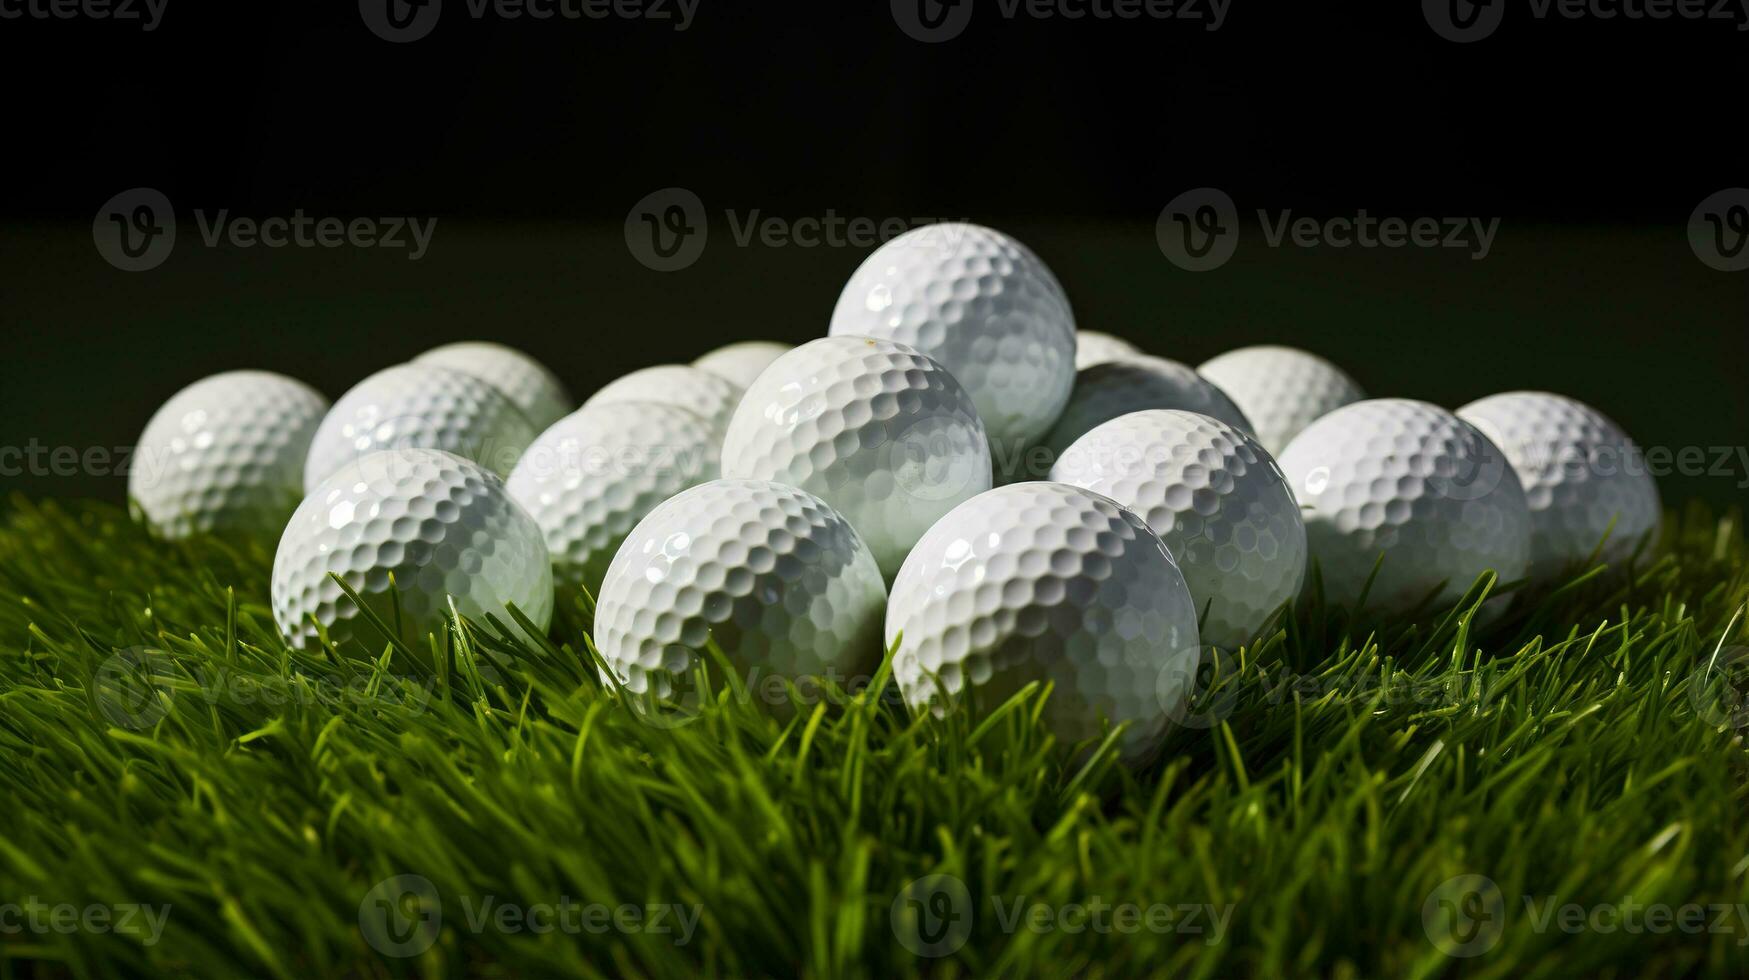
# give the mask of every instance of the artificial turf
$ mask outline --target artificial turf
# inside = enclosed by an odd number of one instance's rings
[[[549,640],[511,622],[461,623],[420,651],[385,647],[375,659],[285,649],[272,628],[264,548],[155,542],[113,507],[12,501],[0,538],[0,975],[660,976],[1243,975],[1517,976],[1740,974],[1749,963],[1749,839],[1740,671],[1749,585],[1740,519],[1686,511],[1630,567],[1591,572],[1475,634],[1464,615],[1357,628],[1313,599],[1272,639],[1216,665],[1156,764],[1131,773],[1106,748],[1057,746],[1037,721],[1039,690],[984,721],[914,719],[877,689],[776,715],[737,699],[732,682],[685,714],[634,710],[596,682],[584,633],[588,597],[572,596]]]

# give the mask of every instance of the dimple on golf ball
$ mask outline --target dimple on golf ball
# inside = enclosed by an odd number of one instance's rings
[[[1060,483],[1030,482],[998,488],[968,500],[940,520],[911,551],[893,586],[886,621],[886,642],[898,645],[893,672],[906,702],[915,710],[989,712],[1032,681],[1054,683],[1044,714],[1060,740],[1074,743],[1100,735],[1103,723],[1130,723],[1121,745],[1127,759],[1144,759],[1158,743],[1167,722],[1177,710],[1200,657],[1196,607],[1183,577],[1159,538],[1139,516],[1102,495]]]
[[[1202,642],[1231,650],[1251,641],[1301,589],[1307,559],[1306,533],[1297,503],[1274,459],[1250,436],[1219,420],[1191,412],[1151,410],[1124,415],[1094,428],[1070,446],[1051,471],[1051,479],[1095,491],[1136,512],[1158,534],[1181,570],[1202,619],[1200,631]]]
[[[822,678],[846,688],[872,675],[883,654],[880,639],[885,587],[871,552],[846,519],[818,497],[797,488],[762,481],[716,480],[688,489],[657,507],[631,531],[608,568],[596,608],[593,640],[612,674],[631,694],[684,698],[687,676],[707,640],[715,640],[753,692],[769,692],[768,679]]]
[[[1407,612],[1428,600],[1434,608],[1457,601],[1483,572],[1494,571],[1502,584],[1521,579],[1529,566],[1531,522],[1524,491],[1501,452],[1473,426],[1434,404],[1402,399],[1376,399],[1347,405],[1313,422],[1295,438],[1278,461],[1302,507],[1311,553],[1319,568],[1327,597],[1338,604],[1355,605],[1381,557],[1378,573],[1366,595],[1366,608],[1387,614]]]
[[[271,542],[302,498],[304,464],[309,446],[328,407],[327,399],[306,384],[281,375],[262,371],[233,371],[204,378],[179,391],[151,417],[141,436],[128,468],[129,495],[153,529],[168,538],[178,539],[200,534],[264,538]]]
[[[495,342],[473,341],[447,344],[428,351],[415,358],[413,363],[449,368],[483,379],[501,391],[524,413],[537,431],[547,427],[573,410],[574,403],[555,374],[533,358],[519,350]]]
[[[703,417],[672,405],[646,402],[615,402],[587,406],[550,427],[526,450],[507,481],[508,491],[540,525],[553,561],[555,578],[560,586],[598,592],[604,572],[627,533],[655,507],[686,488],[719,476],[720,435]]]
[[[1283,346],[1264,345],[1231,350],[1200,365],[1198,372],[1221,389],[1242,410],[1251,423],[1258,440],[1270,453],[1278,454],[1312,421],[1338,408],[1366,397],[1354,380],[1328,360],[1305,351]]]
[[[904,344],[864,337],[833,336],[806,343],[773,362],[745,394],[723,440],[724,476],[772,481],[798,487],[820,496],[846,517],[868,543],[884,576],[894,575],[912,546],[937,519],[961,502],[991,487],[991,458],[985,431],[967,392],[944,367]]]
[[[1460,408],[1457,415],[1481,429],[1505,455],[1524,488],[1531,517],[1531,575],[1545,581],[1574,569],[1596,553],[1603,562],[1618,563],[1628,558],[1648,534],[1656,535],[1663,515],[1656,484],[1637,445],[1608,417],[1577,400],[1545,392],[1510,392],[1487,397]]]
[[[874,337],[904,343],[945,366],[969,392],[992,442],[1028,446],[1049,428],[1065,404],[1074,381],[1075,327],[1069,303],[1059,283],[1040,259],[1018,241],[991,229],[965,223],[942,223],[915,229],[884,244],[865,260],[842,291],[831,320],[830,334]]]
[[[341,397],[323,419],[310,447],[304,471],[305,489],[310,491],[347,463],[377,451],[388,449],[432,449],[453,453],[478,462],[500,476],[508,474],[536,433],[529,419],[497,388],[472,375],[432,365],[404,364],[383,369],[360,382]]]
[[[371,612],[415,650],[426,650],[426,634],[443,630],[452,597],[458,612],[475,619],[491,614],[507,620],[506,607],[513,604],[542,631],[549,625],[554,603],[549,556],[536,522],[510,498],[500,478],[476,463],[445,451],[406,449],[373,453],[347,463],[312,490],[286,525],[275,557],[271,581],[272,608],[278,628],[292,645],[303,648],[316,638],[318,622],[336,644],[356,640],[372,653],[388,643],[330,577],[334,573],[358,592]]]

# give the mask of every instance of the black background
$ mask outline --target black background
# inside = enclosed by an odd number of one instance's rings
[[[866,248],[736,245],[725,217],[970,218],[1015,232],[1052,263],[1086,327],[1123,333],[1156,353],[1193,363],[1244,342],[1281,341],[1319,350],[1347,366],[1373,392],[1456,404],[1507,387],[1553,388],[1593,401],[1649,444],[1676,447],[1749,443],[1743,372],[1749,273],[1717,273],[1696,259],[1684,235],[1690,212],[1713,191],[1749,184],[1745,116],[1749,35],[1721,22],[1537,19],[1515,4],[1493,37],[1456,45],[1431,29],[1419,5],[1232,4],[1219,31],[1195,21],[1006,18],[984,0],[959,38],[925,45],[901,32],[887,3],[700,1],[695,21],[475,19],[455,0],[426,39],[393,45],[370,33],[355,4],[169,4],[156,31],[87,19],[0,19],[0,77],[8,92],[0,291],[10,370],[0,401],[0,445],[117,446],[131,442],[155,406],[189,380],[232,367],[268,367],[305,378],[335,397],[368,372],[443,341],[480,336],[520,345],[553,365],[580,396],[622,372],[749,336],[800,341],[823,333],[836,293]],[[1483,262],[1449,249],[1267,248],[1253,229],[1223,269],[1192,275],[1169,264],[1154,243],[1154,222],[1168,199],[1199,185],[1224,189],[1244,213],[1499,217],[1499,239]],[[438,218],[431,252],[416,262],[392,250],[204,247],[194,210],[238,215]],[[112,270],[92,247],[91,218],[114,193],[145,185],[166,193],[183,227],[170,260],[148,273]],[[621,225],[641,197],[671,185],[695,191],[711,219],[710,244],[689,269],[659,274],[632,258]],[[0,477],[30,494],[122,496],[121,480],[90,472]],[[1741,500],[1741,462],[1732,476],[1666,480],[1666,496]]]

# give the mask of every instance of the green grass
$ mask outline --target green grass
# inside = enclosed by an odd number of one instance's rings
[[[112,507],[13,502],[0,538],[0,974],[531,976],[1289,975],[1496,976],[1740,974],[1749,961],[1749,920],[1708,910],[1702,931],[1561,930],[1549,903],[1597,909],[1749,903],[1749,797],[1730,649],[1745,638],[1746,554],[1738,520],[1688,512],[1632,573],[1587,577],[1476,637],[1458,617],[1358,637],[1314,601],[1283,633],[1219,670],[1157,764],[1131,774],[1102,750],[1066,752],[1036,722],[1040,690],[984,724],[913,719],[887,699],[866,695],[777,720],[728,696],[707,702],[688,725],[656,724],[595,683],[580,631],[534,639],[512,623],[461,624],[435,651],[388,651],[377,661],[285,650],[271,628],[264,552],[154,543]],[[493,909],[561,903],[681,907],[698,920],[687,938],[571,915],[572,930],[537,933],[474,920],[489,895]],[[442,904],[432,932],[369,933],[429,946],[412,957],[384,955],[361,930],[416,881],[417,875]],[[19,928],[25,901],[84,909],[169,908],[162,931]],[[1096,901],[1142,907],[1211,906],[1188,929],[1074,930],[1076,908]],[[957,889],[956,879],[969,906],[927,935],[955,948],[942,958],[914,954],[915,910],[951,910]],[[1429,937],[1452,925],[1441,908],[1461,910],[1457,939],[1476,938],[1482,955],[1453,958]],[[1462,875],[1485,875],[1492,890],[1440,885]],[[1039,905],[1052,929],[1009,915]]]

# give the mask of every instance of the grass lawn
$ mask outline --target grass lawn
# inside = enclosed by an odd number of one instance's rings
[[[1034,721],[1043,691],[1030,692],[982,724],[911,718],[890,700],[866,693],[776,719],[725,692],[687,715],[635,712],[593,679],[579,594],[548,641],[507,622],[459,624],[425,651],[385,649],[377,661],[286,650],[273,633],[264,551],[155,543],[111,506],[15,500],[0,522],[0,974],[264,976],[822,976],[1520,976],[1742,974],[1749,964],[1749,798],[1744,782],[1749,581],[1741,520],[1692,510],[1669,520],[1663,541],[1631,569],[1587,576],[1476,636],[1457,615],[1361,631],[1312,600],[1288,629],[1215,671],[1155,765],[1128,773],[1104,750],[1066,752]]]

